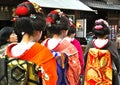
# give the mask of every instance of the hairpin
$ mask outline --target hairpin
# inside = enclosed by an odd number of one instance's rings
[[[35,19],[36,18],[35,14],[31,14],[30,17],[30,18]]]
[[[21,32],[22,35],[26,34],[24,33],[26,32]]]
[[[100,30],[103,29],[103,26],[101,25],[97,25],[94,27],[96,30]]]

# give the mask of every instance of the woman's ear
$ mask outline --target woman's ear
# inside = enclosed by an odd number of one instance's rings
[[[42,35],[42,31],[34,31],[34,33],[35,41],[39,41]]]
[[[34,31],[34,35],[35,35],[39,34],[39,31]]]
[[[7,42],[10,42],[10,38],[9,39],[8,37]]]
[[[62,30],[61,32],[64,38],[65,37],[66,37],[68,33],[68,30]]]
[[[60,32],[64,33],[67,31],[63,30]]]

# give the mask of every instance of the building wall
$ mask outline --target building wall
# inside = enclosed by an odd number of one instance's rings
[[[27,1],[28,0],[0,0],[0,29],[5,26],[12,26],[12,21],[11,21],[13,17],[13,15],[12,15],[14,10],[18,4],[22,2]]]

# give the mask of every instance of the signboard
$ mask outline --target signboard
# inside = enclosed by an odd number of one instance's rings
[[[76,29],[77,27],[76,33],[76,37],[86,37],[86,19],[77,19],[76,22]]]

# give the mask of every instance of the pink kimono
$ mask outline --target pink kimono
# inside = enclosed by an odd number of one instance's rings
[[[74,38],[75,39],[70,42],[77,48],[79,57],[81,68],[81,75],[84,75],[84,61],[82,49],[80,42],[78,40]]]
[[[69,84],[70,85],[78,85],[79,81],[80,83],[80,78],[81,68],[79,59],[78,52],[74,45],[69,42],[65,39],[64,39],[60,41],[57,46],[53,49],[51,49],[57,52],[64,53],[67,55],[68,62],[67,60],[68,66],[66,67],[65,65],[65,69],[68,69],[66,70],[65,71],[64,77],[67,77],[67,80]],[[46,47],[47,45],[47,41],[48,43],[49,39],[47,39],[45,45]],[[62,75],[59,76],[58,74],[58,79],[61,79],[59,77]],[[56,84],[59,85],[60,85],[60,83]],[[67,83],[64,85],[68,85]],[[60,65],[59,66],[60,68]],[[58,73],[59,75],[59,72]]]

